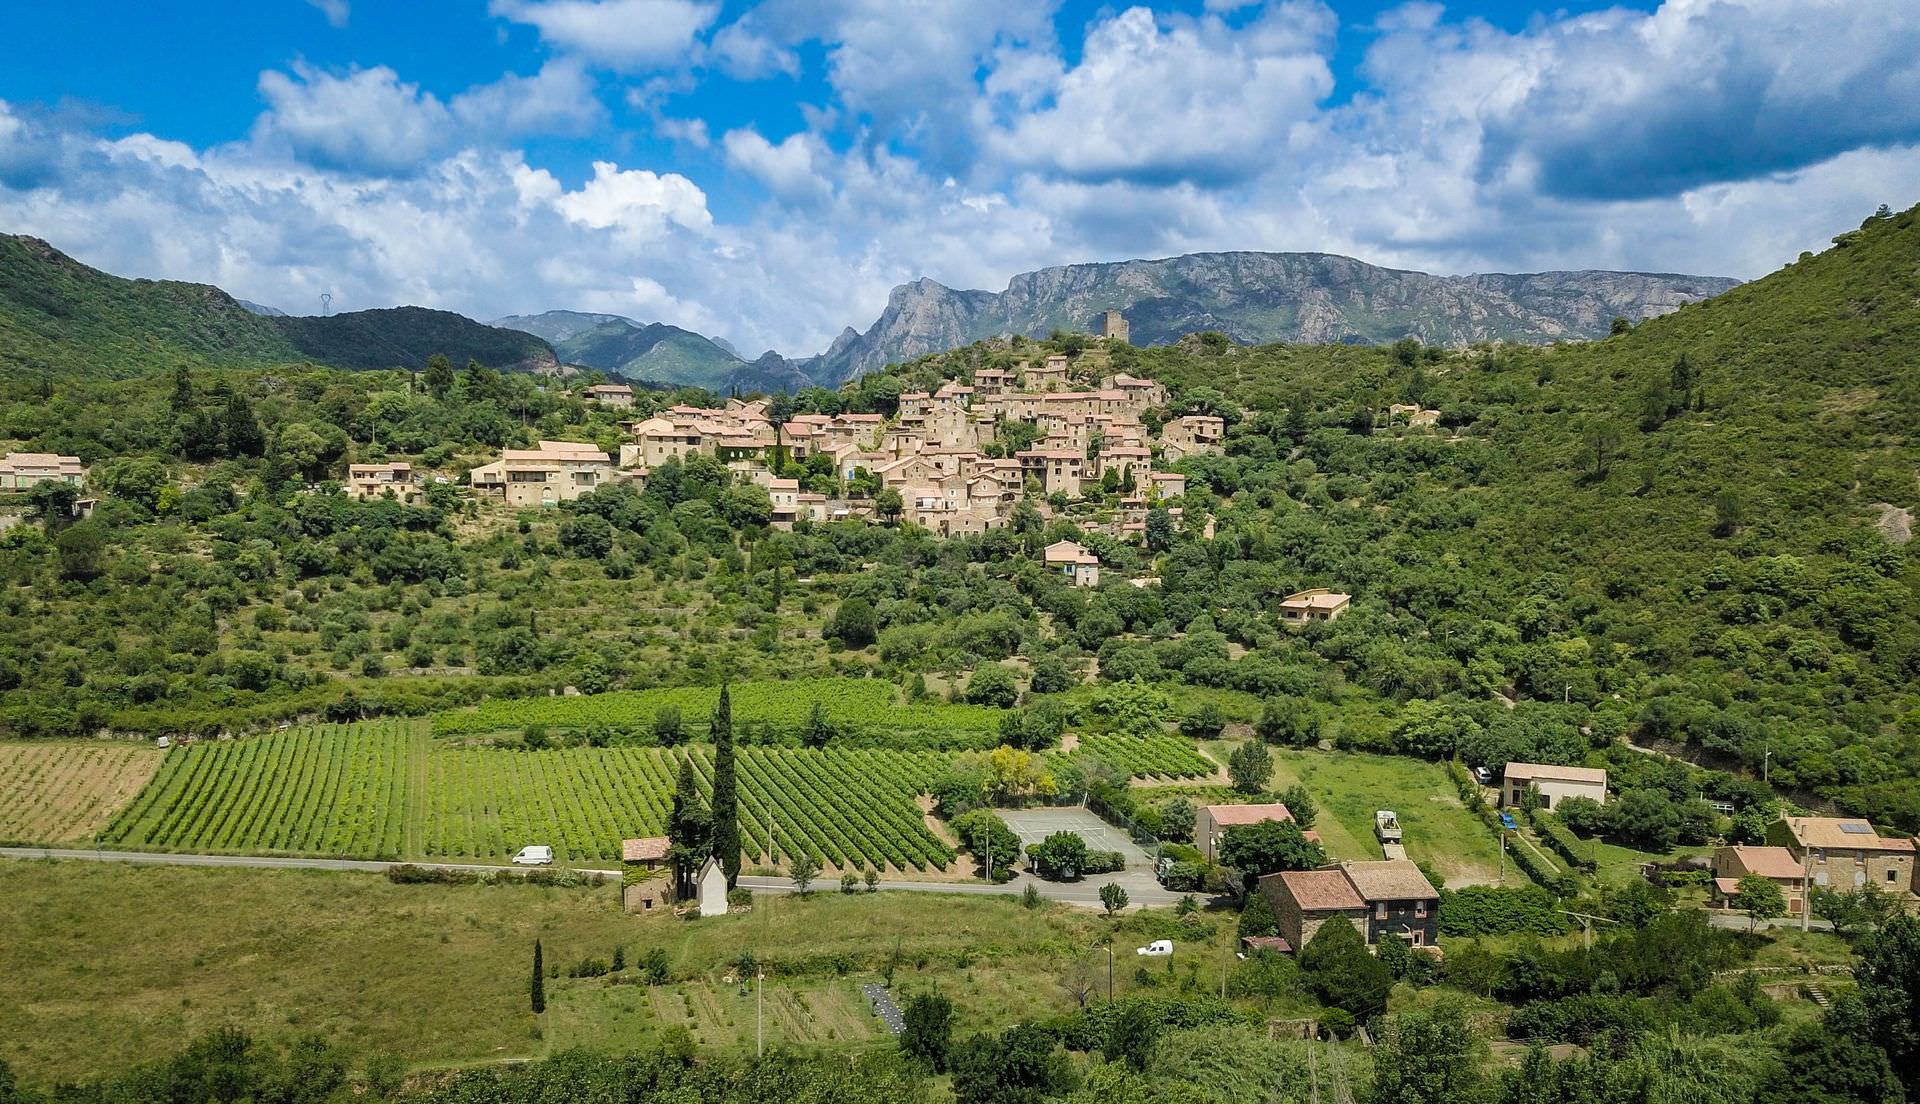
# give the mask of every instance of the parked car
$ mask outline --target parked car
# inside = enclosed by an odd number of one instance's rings
[[[162,735],[156,739],[156,746],[161,749],[168,749],[173,745],[170,736]]]
[[[1154,957],[1168,957],[1173,954],[1174,946],[1171,940],[1162,939],[1154,941],[1146,946],[1136,948],[1137,956]]]
[[[551,846],[541,845],[531,845],[521,849],[511,860],[515,865],[550,865],[554,860],[554,854]]]
[[[1493,785],[1493,776],[1490,770],[1483,766],[1473,767],[1471,773],[1477,783],[1483,786]]]

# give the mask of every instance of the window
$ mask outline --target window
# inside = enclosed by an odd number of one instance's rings
[[[1385,901],[1377,903],[1375,915],[1376,919],[1381,920],[1387,919],[1388,913],[1388,907]]]
[[[1886,872],[1886,879],[1890,884],[1898,881],[1898,869],[1888,869]]]
[[[1416,918],[1423,919],[1427,917],[1427,903],[1423,900],[1415,902],[1414,914]]]
[[[1424,931],[1416,929],[1412,932],[1411,941],[1414,946],[1424,946]]]

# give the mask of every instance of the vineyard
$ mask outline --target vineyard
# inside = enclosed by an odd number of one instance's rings
[[[960,704],[928,703],[900,704],[898,687],[875,679],[824,678],[736,684],[729,689],[736,730],[747,740],[763,732],[776,737],[796,737],[817,703],[841,734],[840,742],[859,745],[878,742],[927,750],[991,747],[1003,712],[993,708]],[[488,700],[473,707],[436,713],[432,722],[435,736],[456,736],[517,731],[533,726],[576,731],[598,727],[635,736],[650,735],[655,717],[665,707],[677,709],[689,730],[703,734],[718,701],[718,687],[679,688],[613,692],[588,696]]]
[[[1218,769],[1217,764],[1199,753],[1191,740],[1169,735],[1147,736],[1094,735],[1082,735],[1077,753],[1090,755],[1122,768],[1136,778],[1182,779],[1213,775]]]
[[[121,807],[145,786],[162,763],[162,753],[152,748],[130,745],[92,745],[79,748],[55,745],[0,745],[0,842],[62,843],[94,838]]]
[[[417,728],[402,721],[383,721],[285,730],[254,739],[190,744],[170,751],[155,780],[115,820],[106,836],[115,845],[186,851],[282,852],[398,859],[403,853],[409,751]]]
[[[535,752],[435,747],[417,722],[382,721],[286,730],[251,740],[197,743],[172,750],[150,785],[114,819],[104,838],[116,846],[188,851],[274,852],[386,859],[411,858],[497,862],[530,843],[552,844],[562,862],[615,862],[622,838],[663,833],[681,755],[691,755],[705,792],[711,791],[711,749],[581,748]],[[804,851],[834,866],[924,870],[946,866],[954,855],[926,826],[917,799],[948,761],[941,753],[876,749],[822,750],[746,747],[739,751],[740,820],[749,863],[764,861],[770,827],[775,861],[782,863]]]

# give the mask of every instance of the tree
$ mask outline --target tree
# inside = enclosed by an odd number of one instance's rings
[[[1583,462],[1588,478],[1596,483],[1605,480],[1621,448],[1622,436],[1618,426],[1607,420],[1596,420],[1588,422],[1583,428],[1582,436],[1585,447]]]
[[[821,870],[821,862],[811,853],[803,850],[790,861],[788,872],[798,896],[808,896],[811,883]]]
[[[1125,889],[1117,883],[1110,882],[1101,886],[1099,896],[1108,918],[1126,908],[1129,902],[1129,897]]]
[[[177,416],[186,414],[193,409],[196,403],[195,391],[190,371],[184,364],[175,369],[169,403],[171,412]]]
[[[966,692],[966,699],[969,703],[1000,708],[1011,708],[1018,700],[1018,687],[1012,672],[1000,664],[980,664],[969,677]]]
[[[541,941],[536,939],[533,955],[530,995],[531,1011],[537,1015],[543,1013],[545,1009],[543,952]]]
[[[1298,699],[1287,701],[1270,699],[1264,703],[1255,725],[1255,734],[1264,741],[1294,747],[1307,747],[1318,743],[1321,736],[1321,719],[1310,703]]]
[[[875,507],[877,512],[891,523],[896,523],[904,510],[904,503],[899,489],[892,487],[883,487],[875,497]]]
[[[1732,488],[1723,488],[1715,496],[1714,503],[1716,520],[1714,530],[1715,536],[1726,537],[1734,535],[1746,522],[1746,509],[1744,500],[1738,492]]]
[[[1396,935],[1388,934],[1377,941],[1375,949],[1376,958],[1387,967],[1389,974],[1397,980],[1407,976],[1414,966],[1413,950],[1409,943]]]
[[[951,1060],[952,1090],[956,1104],[1035,1104],[1064,1092],[1071,1082],[1071,1074],[1052,1031],[1032,1024],[1017,1026],[998,1036],[974,1035],[956,1049]]]
[[[1274,936],[1279,934],[1277,917],[1265,892],[1252,892],[1238,920],[1238,935],[1242,938],[1268,936]]]
[[[825,746],[836,736],[836,730],[827,716],[823,701],[815,700],[811,707],[808,718],[801,732],[801,740],[805,746],[818,749]]]
[[[1058,655],[1048,654],[1035,661],[1030,682],[1030,691],[1036,695],[1066,692],[1078,684],[1078,677]]]
[[[1669,796],[1663,791],[1648,789],[1631,789],[1622,794],[1610,818],[1617,834],[1647,850],[1665,852],[1674,846],[1680,832],[1680,816]]]
[[[1861,965],[1855,974],[1871,1038],[1883,1049],[1905,1085],[1909,1099],[1920,1099],[1920,919],[1902,914],[1861,942]]]
[[[1280,793],[1280,801],[1287,809],[1296,824],[1303,830],[1311,829],[1317,817],[1317,805],[1304,784],[1296,782]]]
[[[1245,741],[1228,756],[1228,773],[1235,791],[1244,794],[1254,794],[1264,789],[1271,778],[1273,771],[1272,756],[1262,741]]]
[[[1086,867],[1087,846],[1083,838],[1076,833],[1068,831],[1060,831],[1050,834],[1043,841],[1028,846],[1028,855],[1043,872],[1055,877],[1074,878]]]
[[[1342,918],[1323,923],[1299,954],[1299,965],[1310,987],[1324,1004],[1344,1010],[1363,1021],[1384,1011],[1393,980],[1386,966],[1369,953],[1365,941],[1353,924]]]
[[[725,873],[729,890],[736,886],[741,866],[741,842],[738,823],[736,764],[729,689],[723,684],[711,725],[711,733],[715,748],[713,775],[711,853],[717,857]]]
[[[901,1049],[908,1057],[925,1065],[935,1073],[946,1072],[952,1043],[951,1036],[954,1012],[952,1002],[942,994],[935,992],[921,992],[909,999],[902,1011],[903,1029],[900,1038]]]
[[[1180,726],[1183,733],[1197,740],[1209,740],[1218,739],[1224,730],[1226,722],[1225,718],[1218,706],[1211,702],[1201,704],[1198,710],[1183,719]]]
[[[1159,808],[1162,823],[1161,838],[1171,842],[1192,842],[1197,816],[1197,807],[1192,799],[1183,795],[1175,795],[1160,802]]]
[[[1609,330],[1610,336],[1616,336],[1630,332],[1632,328],[1631,322],[1623,316],[1616,316],[1611,319]]]
[[[1156,505],[1149,508],[1145,522],[1144,539],[1146,549],[1150,552],[1164,552],[1172,546],[1174,532],[1170,511],[1164,507]]]
[[[1307,840],[1297,824],[1284,821],[1267,820],[1249,825],[1235,825],[1228,828],[1223,837],[1219,853],[1221,864],[1241,871],[1245,891],[1251,893],[1260,876],[1282,871],[1312,869],[1327,865],[1327,856],[1320,846]]]
[[[1767,1076],[1762,1078],[1759,1104],[1885,1104],[1908,1098],[1888,1056],[1869,1036],[1868,1015],[1858,995],[1842,995],[1817,1023],[1804,1024],[1785,1039]]]
[[[228,455],[234,457],[256,457],[265,454],[266,439],[249,401],[244,395],[236,391],[229,394],[222,421],[222,433]]]
[[[1137,1072],[1145,1072],[1160,1028],[1160,1018],[1154,1006],[1145,1001],[1135,999],[1123,1003],[1110,1021],[1106,1037],[1101,1047],[1103,1055],[1110,1062],[1123,1062]]]
[[[429,357],[424,375],[424,384],[428,392],[437,399],[444,399],[456,384],[456,375],[448,356],[437,353]]]
[[[1442,1001],[1431,1008],[1401,1013],[1389,1018],[1374,1053],[1375,1075],[1371,1098],[1381,1104],[1449,1104],[1480,1099],[1485,1080],[1482,1071],[1489,1047],[1472,1025],[1459,998],[1454,997]]]
[[[680,709],[674,705],[668,704],[657,708],[651,729],[656,741],[660,746],[669,747],[677,745],[684,737],[684,726]]]
[[[58,560],[60,573],[63,578],[77,582],[91,582],[103,573],[103,556],[107,543],[107,533],[103,524],[96,520],[87,520],[74,525],[61,532],[53,541]]]
[[[1753,931],[1759,920],[1770,920],[1784,915],[1786,911],[1785,895],[1778,884],[1762,875],[1751,873],[1741,876],[1736,885],[1736,891],[1730,902],[1733,908],[1746,912],[1749,916],[1749,930]]]
[[[873,607],[867,599],[856,596],[842,600],[822,632],[825,637],[839,641],[845,648],[857,650],[868,647],[876,642],[878,633],[877,618]]]

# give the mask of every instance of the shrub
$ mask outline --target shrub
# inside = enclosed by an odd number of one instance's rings
[[[1552,895],[1538,886],[1508,887],[1472,886],[1457,890],[1440,890],[1440,929],[1442,934],[1452,936],[1506,934],[1526,932],[1545,935],[1560,934],[1567,930],[1567,919],[1556,911],[1557,901]]]

